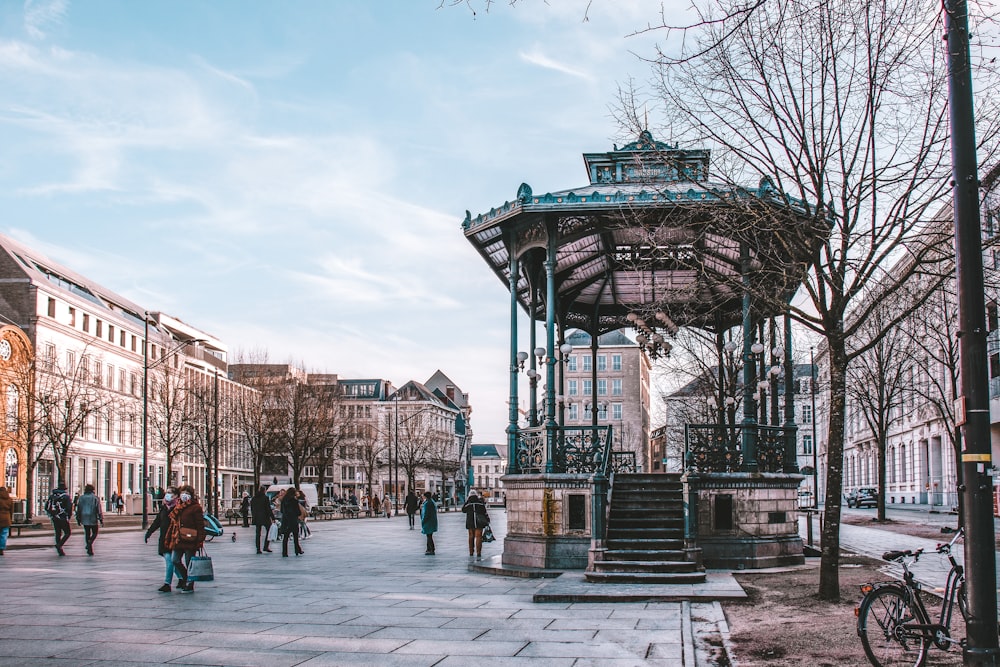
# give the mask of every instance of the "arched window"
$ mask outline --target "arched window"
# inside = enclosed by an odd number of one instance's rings
[[[6,413],[6,429],[9,434],[17,431],[19,412],[19,392],[16,385],[10,384],[7,390]]]
[[[901,444],[900,449],[900,481],[905,483],[907,480],[907,465],[906,446]]]
[[[13,448],[9,448],[5,455],[5,485],[12,496],[17,496],[18,457],[16,452]]]

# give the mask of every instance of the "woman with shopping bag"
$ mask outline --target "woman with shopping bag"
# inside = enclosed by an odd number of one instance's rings
[[[170,522],[164,544],[172,551],[175,571],[178,576],[179,582],[177,587],[180,592],[189,593],[194,592],[194,583],[188,580],[188,565],[197,552],[203,548],[205,539],[205,524],[203,510],[196,497],[193,489],[189,484],[179,487],[179,500],[170,513]]]

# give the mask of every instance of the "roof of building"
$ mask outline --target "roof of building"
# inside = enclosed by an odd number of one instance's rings
[[[515,281],[517,302],[536,319],[545,319],[544,306],[533,298],[551,234],[555,236],[559,320],[564,325],[599,333],[627,327],[638,318],[655,328],[658,314],[668,317],[671,324],[718,330],[739,324],[742,316],[741,268],[749,264],[753,269],[749,275],[754,293],[779,297],[766,308],[779,311],[798,288],[816,248],[829,234],[828,221],[802,202],[780,192],[766,176],[755,186],[742,186],[709,177],[709,150],[679,148],[656,140],[645,130],[637,141],[605,153],[588,153],[583,156],[590,182],[580,187],[537,195],[527,183],[520,186],[514,199],[475,217],[468,211],[462,227],[465,235],[505,286],[510,286],[511,254],[519,258]],[[741,258],[741,247],[751,256]]]
[[[485,457],[501,458],[499,451],[500,446],[493,444],[473,444],[471,450],[471,456],[474,458],[487,458]]]

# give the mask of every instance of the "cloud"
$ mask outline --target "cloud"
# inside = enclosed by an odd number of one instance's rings
[[[56,25],[61,25],[68,11],[68,0],[25,0],[24,7],[24,25],[27,33],[32,39],[40,40],[45,38],[49,26]]]
[[[588,81],[593,81],[594,77],[587,72],[578,69],[557,61],[540,52],[537,49],[531,52],[520,52],[519,57],[524,61],[542,68],[548,69]]]

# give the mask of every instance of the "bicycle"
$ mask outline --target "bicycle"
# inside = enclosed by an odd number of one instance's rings
[[[924,663],[931,645],[946,652],[953,645],[964,647],[965,640],[951,637],[951,622],[956,602],[963,619],[968,620],[967,602],[963,566],[956,561],[952,551],[956,541],[964,534],[961,528],[949,543],[937,545],[936,552],[947,556],[951,566],[943,593],[942,605],[937,623],[932,619],[920,595],[921,587],[908,567],[917,562],[923,553],[923,549],[887,552],[883,556],[883,560],[899,563],[903,569],[903,580],[862,584],[861,590],[864,596],[856,609],[858,634],[868,660],[876,667],[921,667]]]

